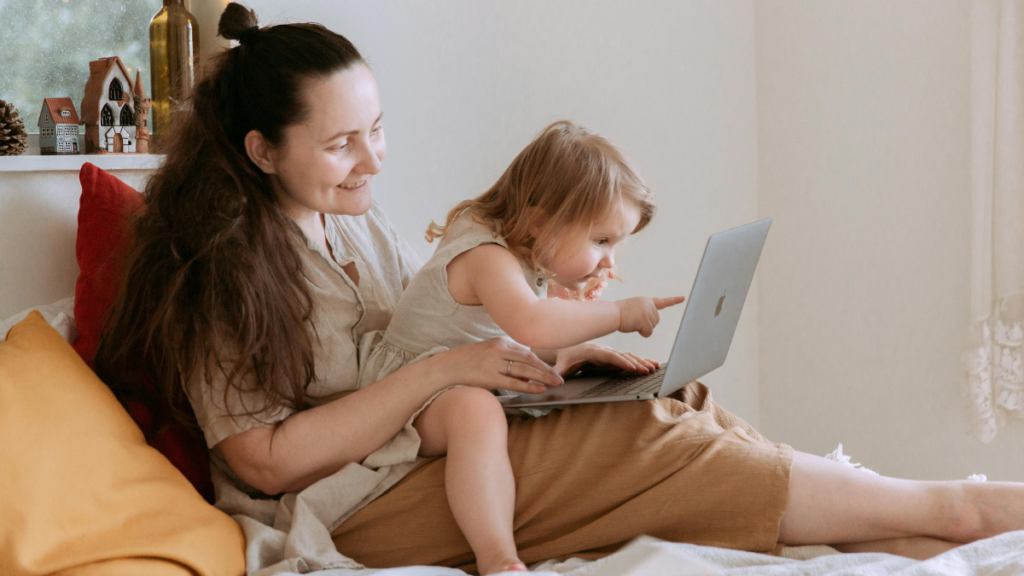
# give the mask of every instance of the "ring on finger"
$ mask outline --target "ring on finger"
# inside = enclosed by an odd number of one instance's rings
[[[511,377],[512,375],[512,369],[513,361],[510,360],[507,367],[506,374]]]

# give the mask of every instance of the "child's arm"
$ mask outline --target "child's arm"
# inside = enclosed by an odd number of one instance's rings
[[[498,245],[489,244],[479,246],[460,255],[448,265],[449,290],[456,301],[466,305],[482,304],[495,323],[513,339],[531,348],[550,349],[564,348],[620,330],[624,332],[638,331],[647,338],[659,320],[657,310],[681,302],[681,298],[654,299],[641,297],[614,302],[606,301],[579,302],[556,299],[538,299],[526,282],[518,259],[508,250]]]

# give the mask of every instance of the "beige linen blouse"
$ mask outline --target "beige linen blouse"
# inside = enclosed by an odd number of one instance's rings
[[[224,373],[208,374],[199,369],[187,382],[187,393],[209,448],[217,507],[232,515],[246,529],[248,565],[261,567],[259,574],[341,567],[359,566],[335,551],[329,532],[404,476],[417,464],[420,439],[411,424],[418,412],[411,417],[402,431],[361,463],[351,463],[299,493],[289,493],[277,500],[244,483],[230,469],[216,445],[227,437],[257,426],[282,421],[294,411],[280,406],[249,416],[238,416],[264,406],[264,392],[254,388],[243,393],[225,386]],[[322,405],[359,388],[358,374],[361,357],[365,359],[380,333],[386,328],[403,291],[422,264],[415,252],[398,235],[382,210],[375,202],[367,214],[360,216],[325,215],[325,232],[333,258],[307,238],[296,238],[313,303],[314,349],[316,378],[307,389],[312,405]],[[341,267],[353,262],[359,274],[359,285],[354,284]]]

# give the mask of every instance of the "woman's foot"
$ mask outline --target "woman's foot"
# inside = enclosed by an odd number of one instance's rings
[[[495,574],[503,572],[528,571],[524,563],[516,557],[511,558],[504,558],[497,562],[488,562],[478,558],[478,568],[480,576],[485,576],[491,574]]]

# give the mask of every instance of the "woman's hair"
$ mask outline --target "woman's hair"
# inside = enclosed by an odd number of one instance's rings
[[[638,232],[650,222],[655,211],[652,194],[626,157],[606,139],[568,121],[552,123],[523,149],[494,185],[482,195],[462,202],[449,212],[444,226],[431,222],[425,237],[430,242],[444,235],[456,219],[466,213],[504,238],[511,250],[535,269],[543,270],[557,248],[558,241],[569,235],[584,235],[623,199],[631,202],[640,210],[640,221],[632,233]],[[531,228],[537,229],[536,235],[530,233]],[[545,215],[546,221],[538,221]]]
[[[314,23],[288,24],[258,28],[255,12],[231,2],[220,18],[218,34],[241,43],[217,56],[208,74],[195,88],[190,101],[180,106],[165,137],[166,159],[145,187],[145,206],[134,222],[134,238],[117,302],[103,332],[95,360],[96,371],[123,401],[139,397],[180,417],[186,379],[202,369],[210,379],[216,369],[222,371],[230,389],[264,389],[268,407],[247,407],[255,414],[274,404],[302,409],[308,405],[305,389],[315,376],[313,342],[309,321],[313,307],[294,240],[300,231],[279,206],[270,178],[248,158],[243,139],[254,129],[273,145],[282,145],[284,128],[305,121],[309,104],[303,100],[304,84],[363,63],[361,55],[346,38]],[[149,378],[163,399],[147,394],[140,383]]]

